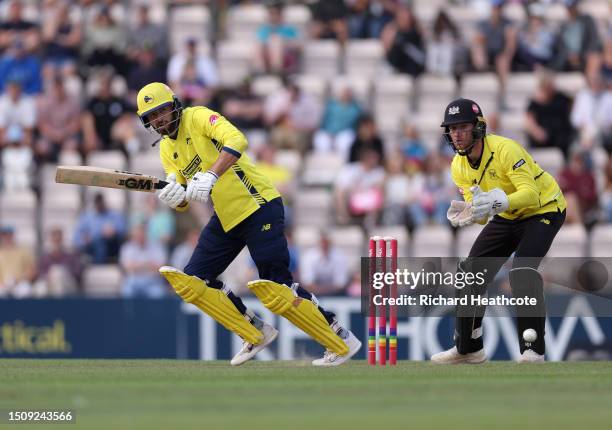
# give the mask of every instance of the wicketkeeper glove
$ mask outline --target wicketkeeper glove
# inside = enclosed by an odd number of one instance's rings
[[[464,227],[470,225],[474,222],[471,203],[463,201],[456,200],[452,200],[449,208],[447,212],[447,217],[453,227]]]
[[[474,220],[478,221],[500,213],[506,211],[509,206],[509,201],[507,196],[503,190],[496,188],[488,192],[484,192],[477,186],[473,186],[471,190],[473,194],[472,204]]]

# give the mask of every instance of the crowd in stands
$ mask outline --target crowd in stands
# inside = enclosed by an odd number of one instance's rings
[[[175,214],[159,206],[155,196],[121,196],[118,204],[100,190],[78,190],[78,213],[61,213],[74,221],[51,226],[47,215],[69,190],[50,186],[47,171],[59,164],[92,164],[100,154],[113,154],[123,165],[102,167],[135,168],[157,151],[156,136],[145,131],[135,113],[135,95],[142,86],[153,81],[167,82],[186,106],[205,105],[222,113],[249,137],[249,152],[265,175],[271,178],[284,196],[293,269],[296,279],[317,294],[358,294],[356,264],[348,260],[363,253],[361,243],[353,255],[335,242],[332,232],[357,226],[364,237],[380,226],[400,227],[408,235],[432,225],[451,229],[445,217],[450,200],[458,197],[448,169],[454,151],[443,143],[439,126],[447,102],[459,95],[470,97],[468,81],[494,77],[493,102],[482,101],[489,132],[502,134],[512,128],[511,136],[534,151],[558,151],[562,160],[553,170],[569,202],[567,224],[583,225],[587,231],[612,219],[612,4],[599,0],[456,0],[452,1],[356,0],[268,1],[106,0],[11,0],[0,2],[0,186],[0,296],[33,297],[87,294],[87,268],[112,264],[122,272],[119,293],[125,297],[160,297],[171,293],[156,268],[167,263],[183,268],[212,209],[195,204],[190,214]],[[226,44],[245,29],[232,25],[241,11],[254,10],[259,22],[243,41],[249,45],[247,73],[233,80],[234,63],[223,64]],[[347,59],[354,41],[372,42],[381,55],[374,73],[351,69]],[[27,194],[35,197],[30,225],[8,215],[13,197]],[[402,112],[392,122],[394,92],[403,96],[399,85],[378,101],[376,90],[397,76],[411,88],[399,102]],[[336,51],[331,75],[312,61],[312,47],[328,42]],[[521,102],[511,88],[512,77],[528,75],[535,82]],[[196,29],[173,19],[193,10],[206,11],[207,19]],[[236,284],[256,277],[253,264],[244,258],[239,270],[229,275]],[[427,78],[450,84],[453,89],[436,99],[437,88],[426,90]],[[311,239],[293,236],[302,227],[313,227]],[[579,86],[558,85],[561,78],[578,78]],[[313,199],[305,211],[306,196],[322,196],[322,206]],[[289,19],[289,8],[306,19]],[[339,79],[352,72],[353,79]]]

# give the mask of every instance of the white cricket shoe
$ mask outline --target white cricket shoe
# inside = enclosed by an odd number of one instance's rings
[[[348,337],[344,340],[347,345],[349,349],[348,353],[345,355],[339,355],[329,350],[326,350],[323,357],[319,359],[315,359],[312,363],[314,366],[323,367],[327,367],[338,366],[349,360],[353,356],[360,350],[362,344],[355,336],[351,331],[348,331]]]
[[[544,355],[539,354],[536,352],[530,349],[526,349],[521,355],[518,361],[521,363],[541,363],[545,362],[545,358]]]
[[[244,341],[242,349],[231,359],[230,364],[233,366],[238,366],[253,358],[256,354],[274,341],[278,335],[278,330],[265,322],[261,330],[264,336],[264,338],[260,343],[255,345]]]
[[[463,363],[472,364],[479,364],[484,362],[488,359],[485,354],[484,349],[471,353],[464,354],[460,354],[455,346],[449,350],[445,351],[435,354],[431,357],[431,362],[438,364],[459,364]]]

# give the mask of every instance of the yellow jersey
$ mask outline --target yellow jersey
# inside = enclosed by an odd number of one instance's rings
[[[225,232],[229,231],[261,207],[264,203],[281,196],[268,179],[257,170],[246,152],[247,142],[246,137],[232,124],[220,114],[202,106],[182,109],[178,133],[175,140],[165,136],[160,142],[160,158],[166,174],[176,173],[177,182],[184,184],[197,172],[206,171],[213,165],[222,151],[226,151],[239,157],[236,163],[219,178],[212,190],[210,197]],[[176,208],[183,212],[188,206]]]
[[[564,211],[567,206],[564,196],[554,177],[540,167],[520,144],[511,139],[496,135],[489,134],[484,137],[483,150],[479,165],[475,168],[471,165],[467,156],[455,155],[451,165],[451,172],[453,180],[466,201],[472,201],[471,187],[478,184],[483,191],[489,191],[495,188],[500,188],[508,195],[509,205],[507,210],[498,215],[504,218],[515,220],[549,212]]]

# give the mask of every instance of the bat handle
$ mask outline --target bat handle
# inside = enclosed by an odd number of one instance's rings
[[[155,184],[154,188],[157,189],[163,189],[167,184],[168,186],[168,182],[164,180],[160,180]],[[185,189],[187,188],[187,186],[183,184],[180,185]]]

